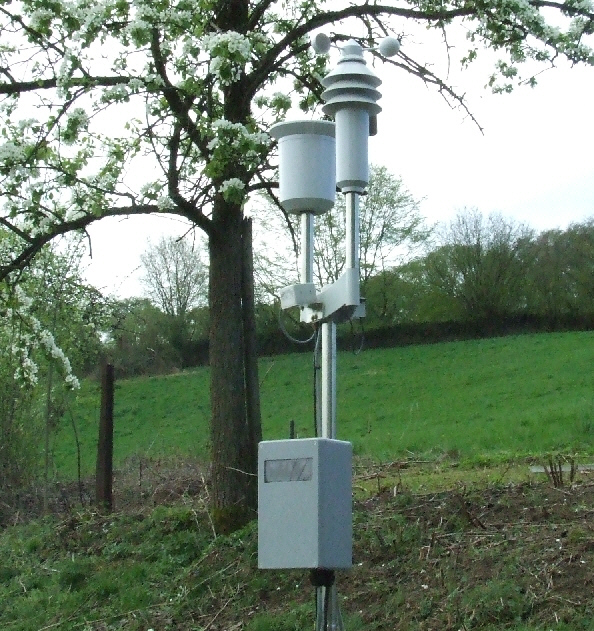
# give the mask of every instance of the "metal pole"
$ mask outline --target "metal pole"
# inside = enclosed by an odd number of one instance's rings
[[[359,266],[360,232],[359,219],[359,193],[355,191],[349,191],[345,194],[346,210],[346,268],[358,270]]]
[[[316,593],[316,631],[344,631],[344,625],[338,602],[338,596],[336,584],[326,587],[318,587]],[[328,604],[328,612],[326,621],[325,613],[326,604]],[[326,590],[329,590],[329,595],[326,594]]]
[[[321,331],[322,339],[322,368],[321,437],[334,439],[337,437],[336,424],[336,324],[332,321],[322,323]],[[316,631],[342,631],[344,627],[338,601],[337,587],[335,583],[330,586],[316,587]],[[346,268],[359,270],[360,231],[359,226],[359,191],[347,191],[345,195],[346,207]],[[306,265],[303,258],[302,266]],[[304,230],[302,222],[302,235]],[[313,242],[311,249],[313,253]]]
[[[313,274],[314,264],[313,260],[314,250],[314,221],[315,217],[313,213],[305,212],[301,214],[301,246],[300,269],[300,283],[309,283],[313,282]]]
[[[336,439],[336,324],[332,321],[323,323],[321,328],[322,342],[322,419],[321,429],[323,438]],[[316,589],[316,631],[342,631],[344,628],[338,602],[337,585],[334,583],[330,586],[321,586]]]
[[[336,585],[334,584],[328,587],[318,587],[316,594],[316,631],[344,631],[344,625],[338,604],[338,597]],[[324,612],[328,603],[328,610],[327,621]],[[327,596],[326,590],[330,590]]]
[[[331,321],[322,324],[322,438],[336,438],[336,324]]]
[[[322,338],[322,400],[321,411],[322,421],[321,425],[322,437],[335,439],[337,435],[336,428],[336,324],[331,321],[322,324],[321,330]],[[318,587],[316,593],[316,631],[342,631],[344,627],[340,611],[338,600],[337,586],[334,582],[331,586]],[[359,193],[355,191],[350,191],[345,194],[346,208],[346,268],[359,270]]]

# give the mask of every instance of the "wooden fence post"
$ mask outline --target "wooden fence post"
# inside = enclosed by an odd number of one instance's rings
[[[109,511],[113,510],[113,423],[114,401],[114,365],[107,363],[102,366],[101,383],[101,400],[96,470],[96,505]]]

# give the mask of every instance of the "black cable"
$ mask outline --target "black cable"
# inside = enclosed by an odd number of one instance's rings
[[[315,338],[313,357],[313,418],[314,436],[319,437],[318,416],[318,392],[319,388],[318,379],[320,367],[318,363],[318,358],[320,334],[320,329],[316,323],[314,326],[314,340]]]
[[[287,330],[283,322],[282,317],[282,312],[283,312],[282,308],[279,308],[278,317],[279,326],[284,335],[291,341],[298,344],[306,344],[310,342],[314,339],[316,333],[314,332],[310,337],[304,340],[299,339],[292,336]]]
[[[361,329],[361,338],[358,350],[354,348],[354,343],[352,343],[352,351],[355,356],[361,353],[364,347],[365,339],[365,333],[364,329],[363,318],[359,318],[360,325]],[[351,337],[352,341],[354,341],[355,335],[353,323],[352,318],[350,321]]]

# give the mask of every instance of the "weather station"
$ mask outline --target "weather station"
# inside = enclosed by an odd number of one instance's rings
[[[316,631],[342,631],[344,627],[338,604],[335,573],[352,567],[352,444],[336,438],[336,324],[365,316],[365,306],[360,294],[359,265],[359,201],[369,182],[368,137],[376,134],[380,79],[366,64],[363,47],[354,39],[340,46],[340,57],[335,68],[323,79],[323,112],[335,122],[306,120],[281,122],[271,128],[271,134],[279,143],[279,199],[285,211],[300,215],[300,282],[281,290],[281,309],[300,308],[300,321],[312,324],[321,334],[321,380],[319,396],[315,396],[317,435],[311,438],[265,441],[260,443],[258,461],[258,564],[261,569],[309,569],[312,582],[316,589]],[[318,289],[314,282],[314,241],[315,217],[333,208],[337,189],[346,197],[346,258],[344,271],[334,283]],[[386,37],[376,50],[385,58],[397,54],[401,44],[396,38]],[[330,37],[319,32],[311,41],[317,54],[327,54],[331,47]]]

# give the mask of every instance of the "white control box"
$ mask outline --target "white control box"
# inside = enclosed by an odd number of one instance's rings
[[[263,441],[259,446],[258,479],[258,566],[263,569],[315,568],[344,569],[352,566],[352,445],[348,442],[322,438]]]

